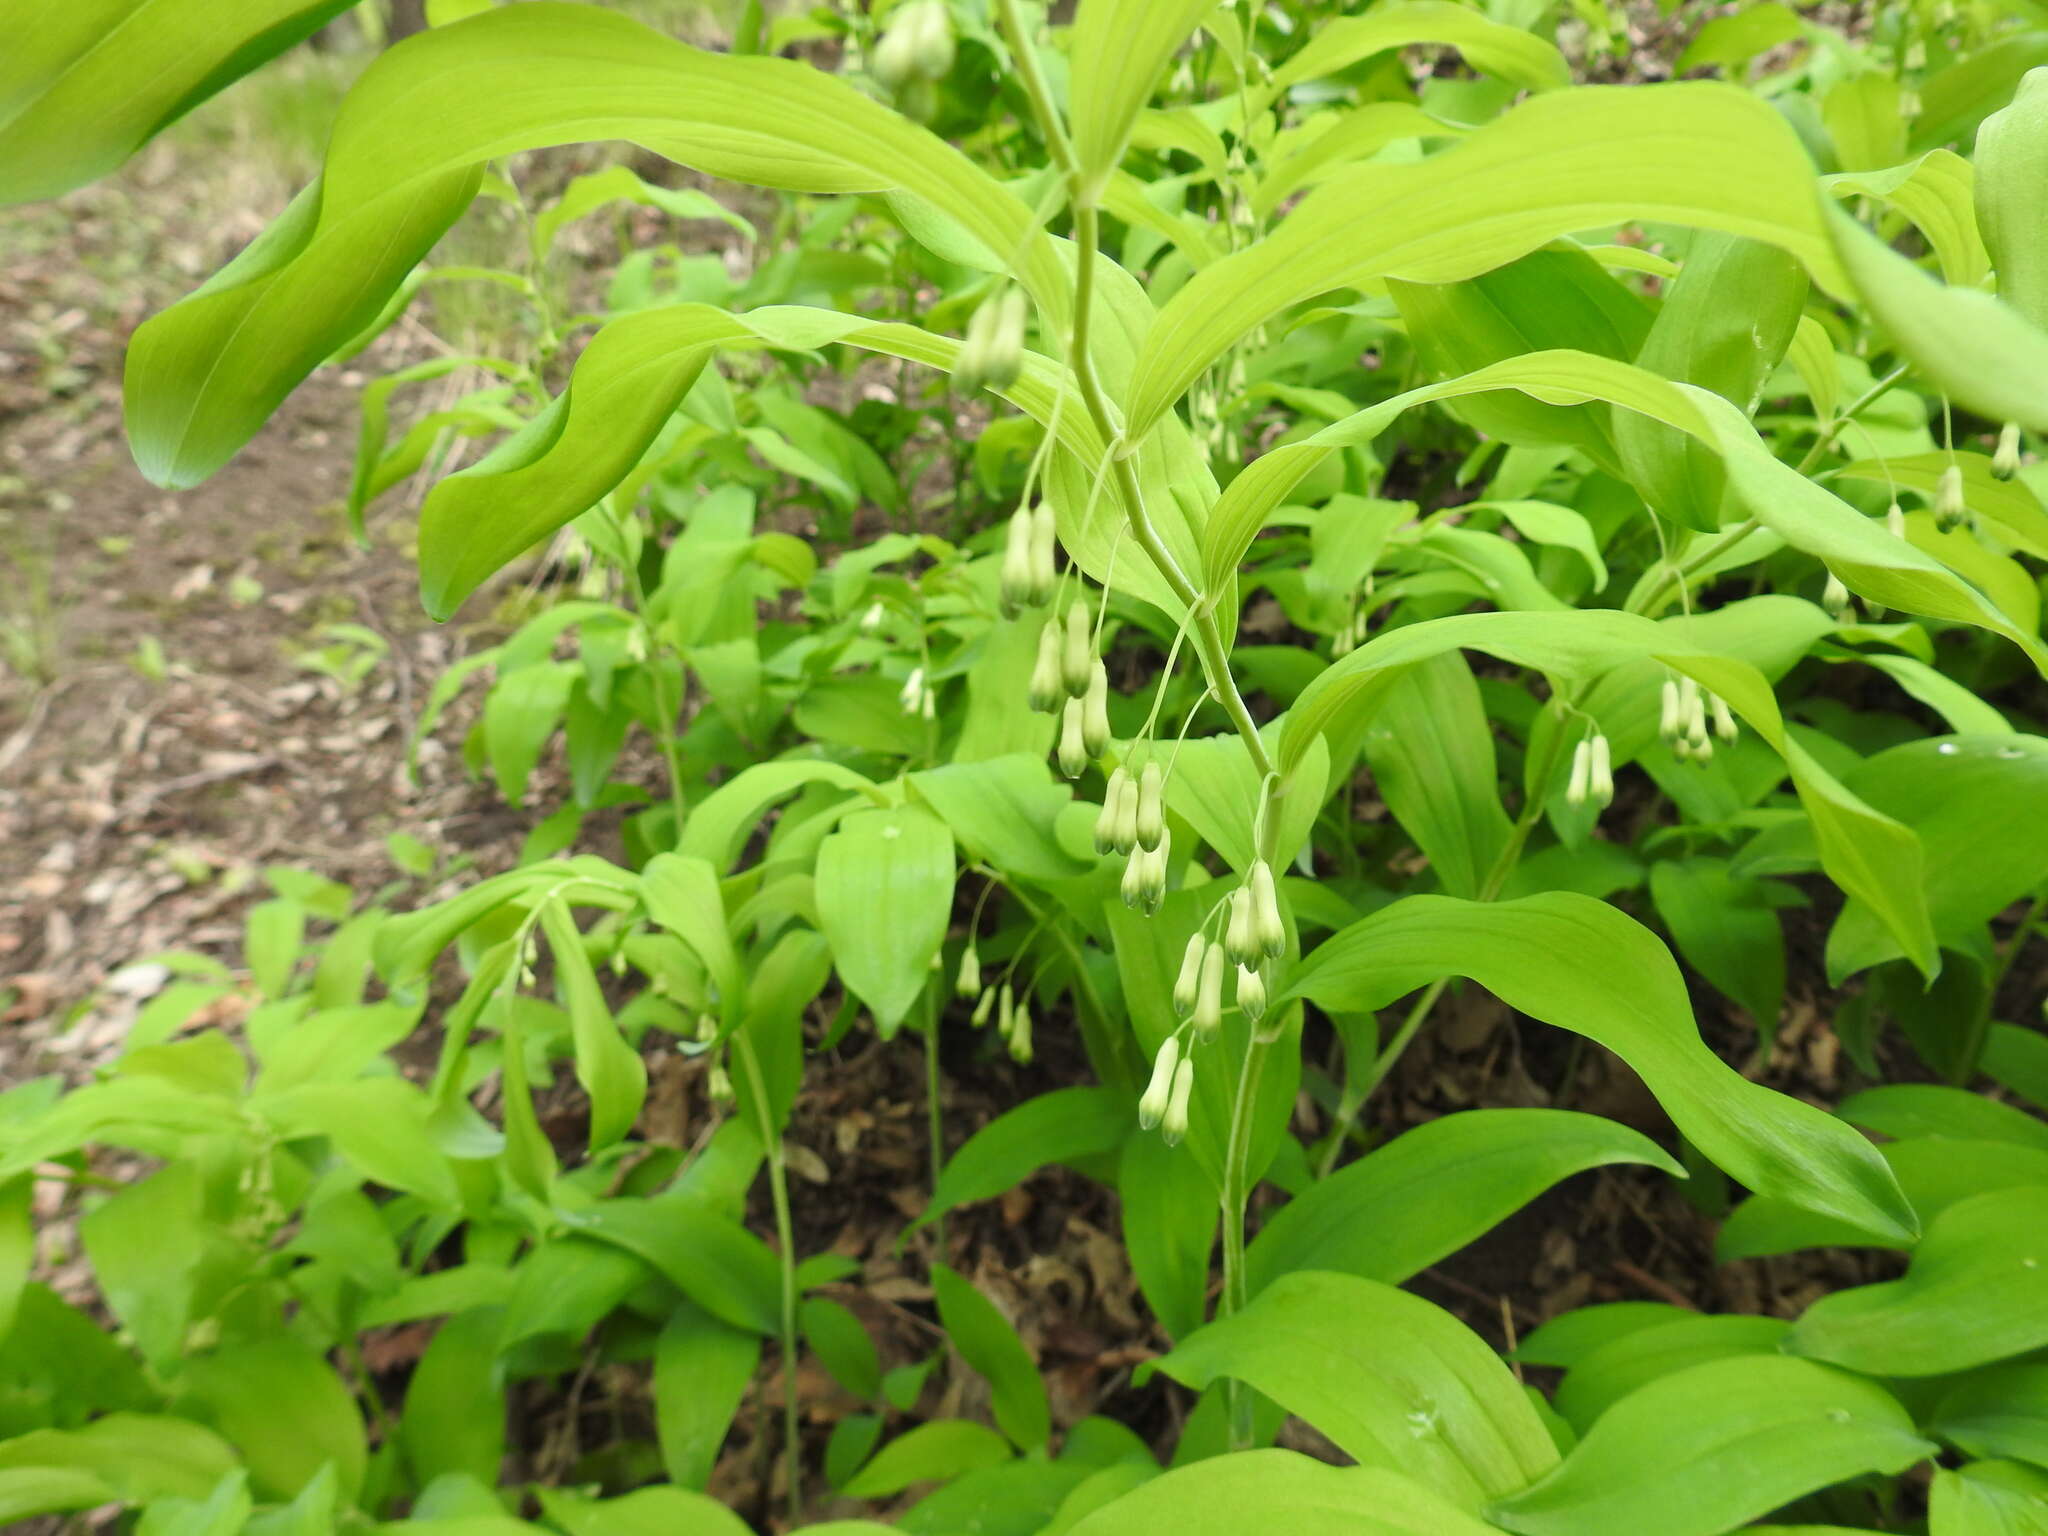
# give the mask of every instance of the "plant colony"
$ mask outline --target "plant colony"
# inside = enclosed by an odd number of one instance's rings
[[[426,494],[417,536],[424,606],[445,619],[506,564],[550,540],[575,589],[439,684],[422,730],[489,664],[469,760],[516,803],[557,736],[572,791],[509,869],[419,911],[388,912],[289,871],[250,916],[245,974],[193,956],[97,1082],[21,1084],[0,1099],[0,1508],[10,1518],[120,1503],[144,1532],[744,1532],[702,1488],[767,1345],[786,1385],[777,1528],[815,1520],[830,1498],[894,1500],[907,1532],[1714,1536],[1727,1531],[2041,1532],[2048,1517],[2048,1127],[1972,1081],[2048,1108],[2048,1043],[2008,1003],[2048,889],[2040,565],[2048,540],[2029,434],[2048,429],[2047,34],[2033,5],[1887,4],[1853,40],[1768,3],[1709,20],[1677,63],[1688,83],[1579,87],[1553,38],[1564,21],[1591,68],[1628,45],[1598,4],[1296,6],[1084,0],[1067,26],[1022,0],[905,3],[768,21],[749,6],[731,54],[695,50],[593,4],[452,5],[369,68],[341,106],[320,178],[241,256],[134,336],[126,398],[136,460],[163,486],[199,484],[325,359],[357,353],[424,288],[495,283],[526,308],[518,347],[410,368],[368,386],[353,512],[466,436],[500,441]],[[947,1351],[885,1371],[859,1319],[825,1291],[849,1264],[798,1250],[783,1138],[809,1053],[860,1030],[921,1035],[932,1066],[934,1192],[919,1226],[1060,1161],[1116,1187],[1130,1263],[1169,1348],[1145,1367],[1189,1394],[1178,1441],[1160,1448],[1101,1418],[1056,1429],[1033,1359],[991,1301],[939,1261],[929,1271]],[[1839,1244],[1902,1254],[1899,1278],[1827,1294],[1790,1320],[1614,1302],[1553,1319],[1514,1358],[1563,1372],[1547,1393],[1403,1283],[1571,1173],[1622,1162],[1685,1176],[1732,1258]],[[156,3],[49,11],[0,65],[0,193],[40,199],[108,170],[165,122],[346,5]],[[1670,1115],[1673,1146],[1582,1111],[1474,1108],[1388,1138],[1362,1114],[1451,987],[1468,982],[1623,1059]],[[1896,1029],[1935,1080],[1868,1087],[1830,1113],[1743,1078],[1701,1041],[1687,985],[1771,1041],[1787,980],[1782,911],[1823,920],[1835,1035],[1870,1077]],[[655,1435],[587,1448],[558,1487],[499,1487],[510,1390],[614,1361],[650,1369]],[[946,1157],[937,1040],[975,1027],[1023,1061],[1055,1030],[1078,1039],[1094,1079],[1022,1101]],[[549,256],[564,228],[620,201],[728,225],[757,244],[750,276],[678,244],[630,249],[589,312]],[[70,1178],[113,1333],[30,1278],[29,1187]],[[771,201],[657,187],[621,164],[528,198],[506,157],[580,140],[622,140]],[[652,1052],[700,1054],[729,1117],[690,1155],[636,1136]],[[525,220],[526,256],[500,269],[435,265],[435,245],[479,198]],[[805,1351],[865,1406],[807,1452],[793,1394]],[[381,1396],[359,1340],[405,1321],[436,1326],[400,1397]],[[986,1379],[992,1423],[916,1412],[939,1360]],[[461,365],[485,384],[391,439],[396,393]],[[588,1099],[584,1143],[553,1146],[532,1102],[564,1070]],[[573,851],[586,812],[624,806],[624,863]],[[90,1172],[92,1147],[131,1148],[155,1171],[108,1189]],[[1292,1413],[1357,1465],[1270,1448]],[[439,1059],[418,1085],[386,1053],[431,1024]],[[652,797],[617,768],[637,730],[664,764]],[[228,992],[254,1003],[237,1031],[182,1026]],[[838,73],[768,55],[822,39]],[[774,1244],[743,1221],[765,1176]]]

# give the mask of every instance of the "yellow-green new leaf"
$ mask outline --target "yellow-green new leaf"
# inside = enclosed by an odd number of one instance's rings
[[[1698,1037],[1682,975],[1667,949],[1646,929],[1613,907],[1574,892],[1553,892],[1507,902],[1479,903],[1434,896],[1406,897],[1325,941],[1289,976],[1272,1001],[1304,997],[1327,1009],[1372,1010],[1447,976],[1467,976],[1520,1012],[1584,1035],[1629,1062],[1694,1146],[1741,1183],[1880,1234],[1913,1233],[1915,1218],[1887,1165],[1863,1137],[1834,1116],[1748,1081],[1721,1062]]]
[[[820,922],[832,949],[834,964],[847,987],[869,1007],[883,1036],[893,1035],[933,976],[931,961],[944,939],[954,891],[954,841],[945,823],[921,807],[906,805],[886,810],[863,811],[847,817],[820,847],[814,883]]]
[[[1082,179],[1084,196],[1093,196],[1110,173],[1118,167],[1138,116],[1150,99],[1169,61],[1216,4],[1218,0],[1083,0],[1070,35],[1070,97],[1073,145]]]
[[[933,205],[980,247],[1017,260],[1018,276],[1057,326],[1066,323],[1071,281],[1025,204],[944,142],[841,81],[791,61],[706,52],[674,41],[625,16],[582,4],[509,5],[412,38],[380,57],[351,90],[336,120],[321,176],[257,242],[192,296],[143,324],[130,347],[126,384],[127,425],[138,464],[158,484],[188,487],[220,468],[307,373],[373,319],[410,269],[469,204],[483,161],[521,150],[590,140],[627,139],[709,174],[794,191],[827,193],[899,191]]]
[[[1320,25],[1312,39],[1273,76],[1267,99],[1301,82],[1336,73],[1379,53],[1413,45],[1446,45],[1456,48],[1474,69],[1535,92],[1568,86],[1571,67],[1556,46],[1527,31],[1490,20],[1473,9],[1444,0],[1410,0],[1404,3],[1374,7],[1369,14],[1345,17]]]
[[[230,83],[311,35],[353,5],[356,0],[64,0],[18,8],[9,18],[6,47],[0,50],[0,206],[53,197],[110,172],[155,134]]]
[[[1197,1391],[1226,1376],[1251,1386],[1321,1432],[1361,1465],[1409,1474],[1469,1512],[1521,1490],[1557,1464],[1557,1448],[1520,1386],[1492,1348],[1449,1313],[1392,1285],[1348,1274],[1308,1271],[1285,1275],[1262,1290],[1246,1309],[1201,1328],[1159,1362],[1158,1369]]]

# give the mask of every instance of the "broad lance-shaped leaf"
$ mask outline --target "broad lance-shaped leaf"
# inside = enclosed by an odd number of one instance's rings
[[[2048,1187],[2028,1186],[1987,1192],[1951,1205],[1931,1222],[1903,1279],[1836,1292],[1808,1308],[1785,1343],[1787,1351],[1877,1375],[1912,1377],[1946,1374],[2032,1351],[2048,1343]]]
[[[1486,1511],[1493,1524],[1523,1536],[1719,1536],[1812,1491],[1868,1473],[1896,1474],[1936,1450],[1914,1433],[1912,1418],[1875,1383],[1806,1361],[1763,1355],[1718,1360],[1677,1372],[1639,1389],[1608,1410],[1552,1474]]]
[[[1087,0],[1079,8],[1068,47],[1069,93],[1072,143],[1084,183],[1083,196],[1092,196],[1120,162],[1137,116],[1155,90],[1167,63],[1219,0]]]
[[[1848,1125],[1818,1109],[1749,1081],[1721,1062],[1698,1037],[1679,969],[1654,935],[1618,910],[1573,892],[1554,892],[1491,905],[1426,895],[1406,898],[1347,928],[1318,947],[1275,994],[1274,1004],[1301,996],[1329,1009],[1374,1010],[1445,976],[1467,976],[1519,1011],[1583,1035],[1617,1054],[1639,1074],[1685,1136],[1709,1159],[1746,1185],[1879,1233],[1911,1235],[1915,1218],[1881,1156]]]
[[[1448,0],[1410,0],[1406,3],[1375,6],[1369,15],[1341,17],[1320,25],[1308,42],[1281,67],[1259,93],[1259,100],[1270,101],[1298,83],[1334,74],[1377,54],[1417,44],[1449,45],[1458,49],[1472,68],[1533,91],[1559,88],[1570,84],[1570,66],[1556,46],[1519,27],[1502,24]]]
[[[1474,1514],[1488,1502],[1520,1491],[1557,1464],[1557,1447],[1519,1384],[1491,1347],[1443,1309],[1395,1287],[1350,1275],[1303,1271],[1274,1282],[1242,1311],[1202,1328],[1157,1363],[1159,1369],[1197,1391],[1226,1375],[1250,1385],[1320,1431],[1361,1465],[1406,1473]]]
[[[357,0],[68,0],[64,4],[35,5],[11,17],[7,47],[0,54],[0,206],[53,197],[112,171],[151,137],[226,86],[309,36],[355,4]]]
[[[2018,644],[2046,675],[2048,652],[2037,635],[2019,626],[1970,582],[1775,458],[1738,408],[1710,391],[1671,382],[1642,368],[1584,352],[1555,350],[1518,357],[1392,398],[1256,460],[1235,479],[1208,516],[1203,536],[1203,569],[1212,585],[1236,569],[1250,543],[1292,487],[1330,452],[1371,442],[1400,413],[1420,403],[1509,388],[1555,403],[1604,400],[1676,428],[1719,454],[1735,498],[1762,526],[1825,563],[1851,590],[1876,604],[1991,629]]]
[[[1338,1271],[1396,1285],[1468,1244],[1563,1179],[1595,1167],[1636,1162],[1683,1178],[1683,1169],[1645,1136],[1602,1116],[1548,1109],[1475,1109],[1419,1125],[1311,1186],[1267,1220],[1247,1254],[1248,1286],[1255,1293],[1294,1270]]]
[[[590,140],[629,139],[710,175],[804,193],[898,192],[939,211],[971,246],[1017,256],[1020,278],[1059,330],[1071,305],[1071,279],[1025,204],[944,142],[836,78],[789,61],[699,51],[597,6],[538,3],[502,7],[410,39],[381,56],[352,88],[336,119],[322,174],[257,241],[193,295],[143,325],[131,344],[126,383],[128,431],[139,466],[160,485],[189,487],[220,468],[307,373],[372,321],[412,267],[468,205],[484,161],[521,150]]]
[[[1242,1536],[1248,1532],[1284,1532],[1288,1536],[1497,1536],[1497,1528],[1475,1518],[1418,1481],[1379,1467],[1336,1467],[1290,1451],[1273,1449],[1210,1457],[1167,1472],[1091,1513],[1069,1529],[1068,1536]]]
[[[708,305],[685,304],[633,313],[605,325],[585,346],[567,388],[532,422],[473,466],[435,485],[421,512],[420,553],[423,602],[434,617],[445,618],[489,575],[596,503],[631,472],[684,397],[714,349],[772,347],[807,350],[837,342],[950,371],[961,343],[909,325],[873,322],[831,310],[777,305],[738,316]],[[1059,421],[1062,465],[1101,464],[1105,446],[1084,410],[1055,408],[1070,375],[1064,367],[1036,354],[1026,354],[1024,373],[1002,393],[1039,422]],[[1097,577],[1108,574],[1109,538],[1100,537],[1098,550],[1076,537],[1088,492],[1056,497],[1063,543]],[[1177,616],[1181,607],[1149,562],[1125,560],[1116,565],[1117,585]],[[1193,534],[1179,526],[1180,558],[1194,564]]]
[[[1416,163],[1361,165],[1321,186],[1264,241],[1204,268],[1167,303],[1152,326],[1126,396],[1125,437],[1140,441],[1204,371],[1249,332],[1294,304],[1324,293],[1389,277],[1424,283],[1453,283],[1507,263],[1561,236],[1631,220],[1674,223],[1762,240],[1789,252],[1828,292],[1860,295],[1913,361],[1957,400],[1996,418],[2048,430],[2048,335],[1985,293],[1945,286],[1895,254],[1826,198],[1795,132],[1769,105],[1747,91],[1713,81],[1563,90],[1529,100],[1441,154]]]
[[[1938,951],[1921,879],[1923,864],[1919,841],[1909,829],[1875,811],[1844,788],[1786,731],[1770,687],[1754,668],[1688,642],[1673,625],[1610,609],[1563,613],[1481,613],[1428,621],[1383,633],[1326,670],[1298,698],[1282,734],[1281,769],[1288,773],[1323,732],[1361,732],[1405,668],[1454,647],[1470,647],[1545,673],[1557,688],[1584,685],[1630,662],[1654,659],[1693,676],[1714,692],[1783,757],[1814,828],[1824,867],[1838,885],[1870,906],[1916,964],[1930,975],[1938,966]]]
[[[847,817],[822,843],[816,864],[815,891],[820,923],[831,945],[834,963],[844,983],[869,1007],[884,1038],[894,1034],[932,977],[930,965],[944,938],[954,892],[954,842],[946,824],[920,807],[906,806],[862,812]]]

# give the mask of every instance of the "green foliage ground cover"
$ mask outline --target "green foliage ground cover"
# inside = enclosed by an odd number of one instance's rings
[[[2033,6],[1880,5],[1849,34],[1767,3],[1706,21],[1664,85],[1576,86],[1574,63],[1626,45],[1625,18],[1594,5],[1217,6],[1210,0],[1084,0],[1068,23],[1019,0],[739,16],[730,52],[692,48],[598,4],[444,5],[342,99],[318,177],[241,257],[135,333],[126,384],[135,458],[166,486],[204,480],[325,360],[352,357],[422,296],[483,284],[514,296],[518,345],[414,365],[365,388],[353,514],[469,436],[495,445],[427,492],[418,521],[422,603],[443,619],[540,544],[574,556],[578,588],[432,688],[422,733],[474,682],[486,697],[465,754],[515,804],[558,742],[572,790],[508,870],[423,910],[387,911],[288,870],[250,916],[242,972],[194,955],[95,1082],[19,1084],[0,1103],[0,1512],[10,1519],[114,1506],[141,1532],[745,1532],[703,1488],[766,1349],[789,1393],[775,1529],[886,1530],[814,1519],[836,1499],[868,1501],[909,1531],[1418,1533],[2039,1532],[2048,1512],[2048,1041],[2001,1009],[2048,892],[2038,435],[2048,401],[2048,32]],[[963,1275],[931,1267],[942,1351],[891,1372],[830,1285],[846,1263],[798,1251],[784,1136],[809,1055],[861,1030],[934,1061],[941,1033],[974,1030],[1021,1061],[1054,1029],[1079,1039],[1092,1077],[1016,1104],[949,1157],[934,1097],[935,1188],[922,1224],[1063,1162],[1119,1193],[1128,1261],[1171,1348],[1143,1368],[1190,1404],[1172,1446],[1098,1418],[1057,1428],[1036,1363],[1000,1310]],[[1598,1305],[1551,1320],[1511,1363],[1562,1373],[1539,1392],[1461,1322],[1400,1286],[1572,1173],[1619,1162],[1690,1176],[1730,1258],[1842,1245],[1903,1254],[1900,1279],[1836,1291],[1786,1319]],[[105,172],[172,119],[347,7],[156,0],[53,15],[0,70],[0,196],[36,200]],[[1364,1109],[1453,985],[1612,1051],[1670,1116],[1670,1144],[1581,1111],[1479,1108],[1388,1138]],[[1870,1076],[1895,1029],[1926,1069],[1825,1110],[1743,1078],[1701,1039],[1690,989],[1718,995],[1769,1042],[1787,983],[1783,911],[1821,909],[1834,1033]],[[591,1460],[568,1487],[500,1486],[509,1397],[600,1361],[650,1371],[657,1435]],[[628,205],[725,225],[757,245],[744,276],[679,242],[630,249],[592,307],[556,257],[562,232]],[[32,1181],[72,1179],[109,1330],[33,1277]],[[637,1136],[654,1052],[702,1055],[728,1118],[694,1156]],[[512,156],[616,139],[703,174],[709,191],[614,166],[528,196]],[[526,249],[496,266],[443,264],[435,248],[479,198],[517,210]],[[437,1331],[395,1401],[363,1369],[366,1331],[422,1321]],[[804,1355],[870,1408],[806,1447],[794,1397]],[[937,1369],[984,1380],[990,1420],[914,1413]],[[566,1077],[589,1106],[578,1146],[550,1142],[533,1095]],[[623,856],[579,851],[585,816],[624,807]],[[1293,1414],[1355,1465],[1272,1448]],[[97,1148],[140,1154],[147,1177],[99,1189]],[[413,420],[413,387],[458,373],[475,387]],[[231,992],[254,1004],[234,1030],[184,1026]],[[619,767],[636,736],[661,757],[652,795]],[[424,1030],[438,1056],[420,1084],[390,1054]],[[1262,1181],[1288,1198],[1254,1228]]]

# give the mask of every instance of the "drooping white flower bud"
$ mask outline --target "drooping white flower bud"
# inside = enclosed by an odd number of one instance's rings
[[[1135,818],[1134,830],[1137,843],[1148,849],[1156,848],[1165,835],[1163,800],[1163,771],[1157,761],[1148,761],[1139,774],[1134,812]]]
[[[1589,797],[1603,809],[1613,802],[1614,794],[1610,742],[1604,734],[1596,733],[1591,739],[1589,781]]]
[[[1077,597],[1070,606],[1066,616],[1062,658],[1062,679],[1068,694],[1077,697],[1086,693],[1096,660],[1087,602]]]
[[[1889,504],[1886,515],[1887,529],[1892,536],[1903,539],[1907,536],[1905,515],[1898,501],[1894,501]]]
[[[1083,706],[1082,725],[1084,746],[1091,760],[1100,756],[1107,750],[1112,735],[1107,710],[1108,683],[1105,664],[1099,659],[1094,660],[1087,688],[1082,699]]]
[[[1189,1125],[1189,1110],[1193,1073],[1193,1061],[1191,1056],[1184,1056],[1177,1067],[1167,1106],[1160,1125],[1162,1139],[1169,1145],[1177,1145],[1186,1135]]]
[[[997,996],[996,989],[991,987],[982,991],[970,1017],[971,1025],[976,1028],[984,1027],[990,1018]]]
[[[1963,477],[1960,466],[1951,463],[1942,472],[1938,480],[1933,512],[1935,522],[1939,531],[1950,532],[1961,526],[1968,514]]]
[[[1737,739],[1739,728],[1736,720],[1725,699],[1716,694],[1711,696],[1711,703],[1715,735],[1724,742],[1731,743]]]
[[[1093,841],[1097,853],[1105,855],[1116,849],[1116,826],[1122,795],[1129,776],[1121,765],[1112,771],[1107,782],[1103,802],[1093,827]]]
[[[1586,802],[1590,794],[1592,754],[1589,740],[1582,739],[1574,750],[1566,794],[1566,801],[1569,806],[1578,807]]]
[[[1126,904],[1149,915],[1157,909],[1164,897],[1168,871],[1169,840],[1162,840],[1160,847],[1152,851],[1135,846],[1130,854],[1120,892]]]
[[[996,1018],[998,1032],[1006,1041],[1012,1031],[1016,1009],[1016,1001],[1013,986],[1007,981],[1001,985]]]
[[[865,610],[859,623],[860,630],[865,633],[872,633],[879,628],[885,617],[885,608],[882,602],[876,601]]]
[[[1196,1004],[1203,961],[1208,945],[1202,934],[1198,931],[1189,938],[1172,993],[1172,1002],[1176,1013],[1184,1018],[1192,1012]]]
[[[1254,860],[1247,877],[1250,906],[1250,934],[1258,952],[1268,957],[1277,957],[1284,953],[1286,946],[1286,929],[1279,906],[1275,880],[1270,865],[1262,858]]]
[[[1255,958],[1259,950],[1253,928],[1251,895],[1247,887],[1239,886],[1228,899],[1229,907],[1225,930],[1224,951],[1230,962],[1242,964]]]
[[[899,703],[906,714],[914,714],[919,711],[924,693],[925,675],[923,666],[913,667],[899,693]]]
[[[1224,946],[1211,942],[1205,948],[1191,1023],[1196,1033],[1204,1039],[1212,1037],[1221,1025],[1222,985],[1226,961]]]
[[[1255,1021],[1264,1014],[1267,1001],[1267,993],[1261,973],[1255,968],[1239,966],[1236,975],[1236,1001],[1247,1019]]]
[[[1038,712],[1050,713],[1058,709],[1066,696],[1060,666],[1060,651],[1061,635],[1059,626],[1048,618],[1040,629],[1036,658],[1029,682],[1027,698],[1030,708]]]
[[[976,944],[970,940],[963,950],[960,966],[956,979],[956,996],[963,999],[977,996],[981,990],[981,971]]]
[[[1007,1038],[1011,1059],[1020,1064],[1029,1064],[1033,1059],[1034,1053],[1033,1038],[1033,1021],[1028,1001],[1020,1001],[1016,1009]]]
[[[2000,480],[2010,480],[2018,473],[2020,466],[2021,429],[2017,422],[2008,422],[2003,425],[1991,466],[1991,473]]]
[[[1139,1121],[1141,1128],[1150,1131],[1159,1125],[1167,1110],[1181,1053],[1179,1035],[1175,1033],[1167,1038],[1156,1055],[1150,1080],[1139,1104]]]
[[[1140,796],[1138,788],[1127,776],[1121,786],[1112,833],[1113,846],[1118,853],[1129,855],[1139,846],[1138,829],[1138,811]]]
[[[1062,728],[1057,753],[1058,766],[1066,778],[1076,779],[1085,771],[1090,760],[1083,732],[1083,704],[1078,697],[1069,697],[1063,713]]]
[[[1833,620],[1840,623],[1852,614],[1853,598],[1846,585],[1830,570],[1822,595],[1821,605]]]
[[[1683,733],[1684,720],[1681,691],[1676,678],[1667,676],[1662,684],[1659,732],[1660,737],[1668,743],[1677,740]]]
[[[1011,517],[1007,526],[1005,551],[1000,573],[999,604],[1004,618],[1015,618],[1024,604],[1038,601],[1033,595],[1032,540],[1031,513],[1020,507]]]
[[[1030,601],[1040,606],[1051,601],[1057,577],[1056,560],[1057,538],[1055,513],[1049,503],[1041,501],[1030,515],[1029,553]]]

